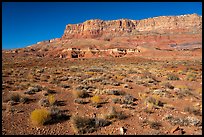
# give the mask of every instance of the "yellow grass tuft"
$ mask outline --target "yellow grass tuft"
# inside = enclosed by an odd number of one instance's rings
[[[49,104],[52,105],[54,104],[56,100],[54,96],[54,95],[49,94],[48,97]]]
[[[97,103],[97,104],[101,102],[101,98],[98,96],[93,96],[91,99],[92,103]]]
[[[36,125],[43,125],[43,124],[51,119],[50,112],[48,110],[44,109],[35,109],[35,110],[31,112],[30,118],[33,124]]]

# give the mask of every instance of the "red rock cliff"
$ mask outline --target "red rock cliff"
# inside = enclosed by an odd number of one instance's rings
[[[186,14],[188,15],[172,16],[162,16],[151,18],[140,20],[133,20],[123,19],[108,21],[98,20],[100,19],[84,21],[86,22],[79,24],[70,24],[66,25],[66,28],[62,37],[62,39],[79,38],[92,38],[105,37],[112,36],[131,35],[137,34],[139,32],[145,32],[152,33],[150,32],[159,33],[178,33],[189,32],[194,33],[201,32],[202,30],[202,16],[200,16],[196,14]]]

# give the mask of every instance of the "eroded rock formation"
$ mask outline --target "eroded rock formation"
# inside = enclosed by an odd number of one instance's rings
[[[22,49],[17,49],[10,52],[12,53],[22,54],[25,56],[29,54],[35,54],[39,57],[46,57],[69,58],[81,58],[104,57],[110,56],[113,57],[134,56],[153,55],[160,54],[164,51],[174,51],[200,49],[202,48],[202,16],[195,14],[187,14],[189,15],[171,16],[163,16],[139,20],[120,19],[118,20],[105,21],[97,19],[95,20],[88,20],[83,23],[79,24],[69,24],[67,25],[61,38],[57,38],[49,40],[39,42],[35,44]]]
[[[100,19],[84,21],[86,22],[79,24],[70,24],[66,25],[66,28],[62,37],[62,39],[81,38],[94,38],[103,37],[108,39],[108,36],[114,37],[112,36],[129,35],[133,35],[139,33],[137,32],[162,33],[160,34],[167,33],[175,33],[192,32],[196,32],[201,31],[202,27],[202,17],[197,15],[198,14],[188,14],[190,15],[172,16],[163,16],[151,18],[140,20],[133,20],[123,19],[108,21],[98,20]]]

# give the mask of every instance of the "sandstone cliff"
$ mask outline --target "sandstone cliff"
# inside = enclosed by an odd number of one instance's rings
[[[173,56],[174,52],[180,54],[180,51],[189,51],[182,55],[193,53],[195,49],[199,49],[199,54],[197,55],[203,54],[200,51],[202,48],[202,16],[198,16],[197,14],[188,14],[190,15],[172,16],[163,16],[151,18],[140,20],[133,20],[123,19],[107,21],[99,20],[100,19],[86,21],[80,24],[70,24],[66,25],[66,28],[62,37],[44,41],[39,42],[35,44],[22,49],[11,51],[13,53],[23,54],[23,56],[27,56],[29,54],[33,54],[39,57],[80,58],[102,57],[106,57],[113,56],[111,57],[134,56],[158,56],[162,55],[162,58],[166,54]]]
[[[83,22],[85,23],[77,24],[70,24],[66,25],[66,28],[62,37],[62,39],[81,38],[97,38],[102,37],[106,38],[110,37],[119,36],[126,35],[124,36],[130,35],[134,35],[140,33],[140,32],[157,33],[163,34],[164,33],[178,33],[189,32],[194,33],[201,32],[202,28],[202,16],[200,16],[196,14],[186,14],[188,15],[172,16],[162,16],[151,18],[140,20],[118,19],[120,20],[105,21],[97,19],[95,20],[90,20]]]

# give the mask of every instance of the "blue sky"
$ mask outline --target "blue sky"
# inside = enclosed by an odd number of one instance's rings
[[[167,15],[177,15],[197,13],[198,15],[202,15],[202,2],[2,2],[2,49],[20,48],[28,46],[36,43],[39,41],[48,40],[54,38],[60,38],[64,31],[66,25],[69,24],[81,23],[85,21],[90,19],[94,19],[111,20],[124,18],[138,20],[151,17]]]

